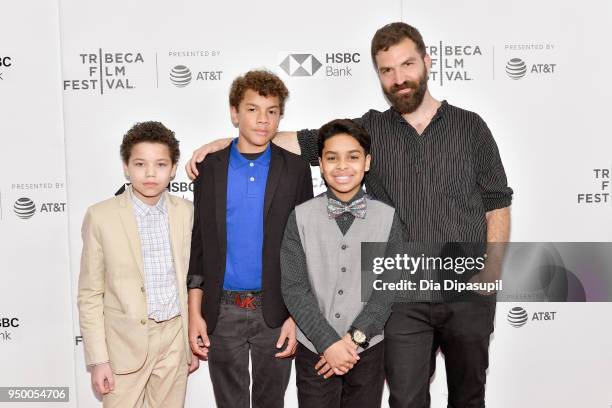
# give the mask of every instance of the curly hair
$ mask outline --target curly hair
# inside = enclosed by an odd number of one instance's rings
[[[281,79],[273,73],[265,70],[252,70],[243,75],[236,78],[233,82],[230,89],[229,100],[230,106],[238,109],[240,102],[243,100],[245,92],[249,89],[253,90],[263,97],[274,96],[278,97],[280,106],[280,114],[284,114],[284,109],[285,101],[289,94],[289,91]]]
[[[132,149],[136,144],[144,142],[165,144],[168,147],[172,164],[176,164],[180,158],[179,142],[175,137],[174,132],[165,127],[162,123],[153,121],[136,123],[124,136],[120,148],[120,154],[124,163],[128,164]]]
[[[392,46],[396,45],[406,38],[411,40],[414,42],[419,53],[423,58],[426,54],[426,47],[423,39],[419,31],[414,27],[402,22],[394,22],[386,25],[376,31],[371,43],[371,56],[375,67],[377,67],[376,58],[376,54],[381,51],[387,51]]]

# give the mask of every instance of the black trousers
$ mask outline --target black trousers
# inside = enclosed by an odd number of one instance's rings
[[[447,376],[448,398],[448,408],[484,408],[486,373],[489,364],[488,353],[490,336],[493,331],[495,308],[495,302],[475,302],[433,303],[396,303],[385,328],[385,369],[390,393],[389,402],[390,408],[426,408],[430,406],[429,383],[435,369],[435,354],[439,346],[444,355]]]
[[[325,380],[322,375],[318,375],[314,367],[321,357],[299,343],[295,359],[299,408],[366,408],[373,407],[380,408],[384,383],[384,343],[380,342],[360,353],[360,359],[347,374],[340,376],[335,375]]]
[[[224,408],[248,408],[251,398],[253,408],[280,408],[284,406],[284,396],[290,378],[292,358],[280,359],[275,357],[276,353],[284,349],[277,349],[276,345],[281,328],[269,328],[263,319],[261,308],[251,310],[230,304],[221,304],[217,324],[214,331],[209,337],[211,342],[208,365],[217,407]],[[249,397],[250,376],[249,371],[249,350],[251,355],[253,374],[252,398]]]

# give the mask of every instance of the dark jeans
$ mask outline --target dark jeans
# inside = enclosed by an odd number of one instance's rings
[[[380,408],[384,383],[384,345],[382,341],[360,353],[360,360],[348,373],[342,376],[333,376],[327,379],[320,376],[314,368],[320,357],[302,345],[298,345],[296,356],[296,370],[299,408],[306,408],[364,408],[373,407]]]
[[[431,376],[435,370],[435,354],[439,346],[444,355],[447,378],[448,408],[481,408],[485,406],[484,401],[489,342],[493,327],[496,302],[456,302],[454,303],[396,303],[385,328],[385,342],[386,354],[385,369],[390,392],[389,405],[393,408],[426,408],[430,406],[429,384]]]
[[[249,349],[251,357],[253,373],[252,400],[252,408],[280,408],[284,406],[284,395],[290,378],[292,359],[279,359],[274,356],[280,350],[275,347],[281,328],[269,328],[264,321],[261,309],[252,310],[229,304],[221,304],[217,324],[213,333],[209,336],[211,344],[208,364],[217,406],[221,408],[249,408]]]

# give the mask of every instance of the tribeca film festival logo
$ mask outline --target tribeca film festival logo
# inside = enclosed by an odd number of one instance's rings
[[[426,52],[431,56],[432,65],[429,76],[430,81],[438,82],[441,87],[448,82],[468,82],[478,78],[482,73],[483,68],[482,64],[486,62],[483,55],[483,46],[476,44],[446,44],[441,41],[437,44],[426,47]]]
[[[505,71],[508,77],[513,80],[519,80],[527,76],[547,76],[554,75],[557,67],[557,63],[553,61],[550,55],[555,49],[555,44],[506,44],[504,47],[506,54],[514,54],[518,51],[525,53],[530,53],[529,58],[513,56],[506,61],[505,67]]]
[[[2,56],[0,53],[0,81],[4,81],[5,80],[4,75],[5,71],[12,66],[12,58],[9,56]]]
[[[221,81],[223,77],[224,70],[220,69],[218,62],[211,63],[211,58],[221,57],[221,50],[210,50],[176,51],[168,51],[167,56],[170,62],[170,66],[167,72],[169,73],[169,82],[176,87],[181,88],[187,87],[191,84],[195,85],[201,83]],[[180,59],[179,63],[174,62],[175,58]],[[156,53],[156,69],[157,65],[158,56]],[[183,62],[186,60],[190,61],[189,63]],[[159,72],[157,76],[159,79]]]
[[[135,84],[129,74],[134,66],[140,65],[144,64],[144,59],[141,52],[106,52],[99,48],[98,53],[83,53],[79,54],[79,63],[84,66],[85,72],[85,78],[75,79],[67,79],[63,81],[63,85],[64,91],[92,91],[99,92],[102,96],[105,91],[120,90],[131,90],[135,88]]]
[[[612,192],[612,168],[592,168],[593,185],[589,190],[577,193],[577,205],[608,205],[612,204],[611,194]]]
[[[20,325],[19,318],[15,317],[0,317],[0,341],[11,341],[14,333],[14,329],[18,328]]]
[[[508,313],[507,320],[512,327],[519,328],[527,324],[530,320],[533,322],[539,322],[554,321],[557,313],[556,311],[543,311],[535,312],[529,317],[527,310],[521,307],[513,307]]]
[[[307,53],[292,53],[285,56],[279,66],[286,74],[292,77],[311,77],[316,75],[319,71],[324,73],[325,77],[353,77],[353,69],[356,65],[361,63],[361,55],[357,52],[330,52],[324,54],[324,57],[318,57],[313,54]]]

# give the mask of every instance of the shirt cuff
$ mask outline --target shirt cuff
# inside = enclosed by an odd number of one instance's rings
[[[188,275],[187,278],[187,288],[190,289],[203,289],[204,279],[202,276],[196,275]]]
[[[99,362],[88,364],[87,367],[93,367],[105,364],[110,363],[110,361],[101,361],[103,362]]]
[[[489,197],[483,198],[483,203],[485,211],[486,212],[511,206],[512,199],[512,195],[502,195],[495,197]]]
[[[297,132],[297,137],[298,143],[300,147],[302,159],[303,158],[308,161],[311,166],[319,166],[318,157],[318,146],[317,142],[318,138],[318,132],[314,130],[304,129]]]
[[[317,351],[321,354],[323,354],[325,350],[333,344],[342,339],[334,332],[333,334],[329,333],[326,333],[320,337],[322,338],[316,339],[313,343]]]

